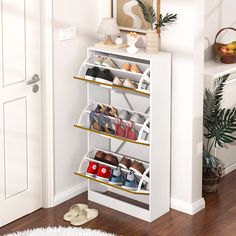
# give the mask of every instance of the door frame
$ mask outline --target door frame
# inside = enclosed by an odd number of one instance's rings
[[[54,88],[53,65],[53,0],[41,0],[41,49],[42,79],[42,133],[43,173],[43,208],[49,208],[54,207],[55,180],[54,175],[55,171],[54,158]]]

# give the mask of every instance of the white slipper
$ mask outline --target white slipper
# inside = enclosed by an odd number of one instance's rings
[[[94,209],[85,209],[80,212],[79,216],[76,217],[72,219],[70,223],[72,224],[70,225],[76,226],[80,226],[94,219],[98,216],[98,210]]]
[[[74,218],[78,216],[79,216],[81,211],[88,208],[88,205],[84,204],[76,204],[72,206],[71,206],[70,210],[64,215],[64,220],[69,222]]]

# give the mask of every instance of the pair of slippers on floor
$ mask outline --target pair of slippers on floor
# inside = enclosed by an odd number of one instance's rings
[[[76,226],[80,226],[94,219],[98,216],[98,210],[94,209],[89,209],[87,204],[74,204],[70,209],[64,216],[64,220],[71,223],[71,225]]]

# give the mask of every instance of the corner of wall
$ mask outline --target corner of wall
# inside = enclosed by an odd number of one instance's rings
[[[201,199],[197,201],[192,204],[185,202],[175,198],[171,198],[171,208],[175,210],[180,211],[187,214],[192,215],[194,215],[205,208],[205,202],[204,198],[201,198]]]
[[[56,195],[54,199],[54,206],[56,206],[60,204],[77,196],[87,191],[88,185],[87,186],[87,181],[84,181],[82,182],[76,186],[65,191]]]

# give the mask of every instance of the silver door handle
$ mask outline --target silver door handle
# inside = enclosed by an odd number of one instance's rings
[[[26,81],[26,85],[31,85],[36,83],[41,80],[40,79],[39,75],[35,74],[32,78],[31,80]]]

